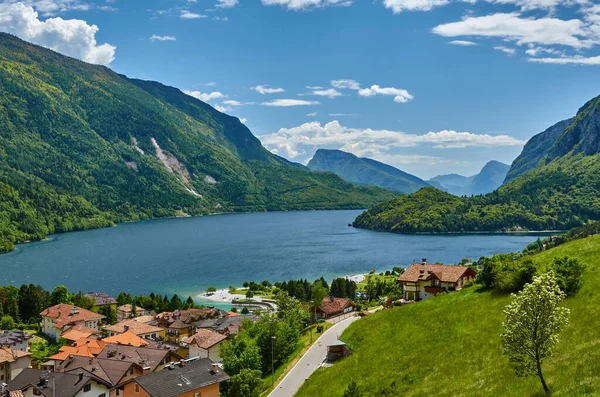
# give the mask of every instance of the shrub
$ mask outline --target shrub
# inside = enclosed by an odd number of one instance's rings
[[[568,296],[574,296],[581,286],[581,277],[586,268],[586,266],[577,259],[566,256],[561,258],[555,258],[554,262],[551,268],[555,273],[557,283],[562,291]]]

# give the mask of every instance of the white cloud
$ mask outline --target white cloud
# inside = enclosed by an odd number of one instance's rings
[[[215,7],[224,8],[230,8],[234,7],[238,4],[238,0],[217,0],[218,2],[215,6]]]
[[[306,114],[307,117],[313,117],[317,116],[317,112],[314,112]]]
[[[254,90],[263,95],[268,94],[281,93],[285,92],[285,89],[281,88],[273,88],[269,87],[266,85],[259,85],[250,89]]]
[[[246,124],[247,120],[247,118],[241,118],[239,119],[241,123]]]
[[[432,31],[436,34],[446,37],[476,36],[501,38],[507,41],[513,41],[517,44],[562,45],[578,48],[589,48],[594,44],[592,40],[586,38],[588,33],[583,22],[577,19],[565,20],[554,18],[522,18],[519,13],[497,13],[491,15],[476,17],[469,16],[458,22],[448,23],[436,26]]]
[[[527,50],[525,51],[527,55],[533,56],[533,57],[544,54],[557,55],[564,55],[564,53],[563,52],[553,48],[538,47],[532,46]]]
[[[452,45],[465,46],[474,46],[479,45],[476,43],[471,41],[457,40],[453,40],[455,41],[451,41],[448,43]]]
[[[339,96],[343,96],[343,94],[335,89],[334,88],[330,88],[328,89],[316,89],[307,94],[309,95],[322,96],[326,97],[331,98],[331,99]]]
[[[336,6],[348,6],[352,4],[352,0],[261,0],[262,4],[266,6],[276,6],[278,5],[286,8],[290,10],[298,11],[313,8],[319,7]]]
[[[567,64],[590,65],[600,65],[600,56],[590,57],[576,56],[571,57],[549,58],[528,58],[528,61],[531,62],[549,64],[560,64],[564,65]]]
[[[240,102],[235,100],[227,100],[223,101],[223,104],[231,106],[240,106],[244,105]]]
[[[149,39],[149,40],[154,41],[176,41],[176,37],[174,36],[166,36],[152,35]]]
[[[207,18],[207,16],[202,14],[194,13],[191,12],[186,10],[182,10],[180,16],[181,19],[192,19]]]
[[[359,114],[353,113],[329,113],[328,116],[333,117],[352,117],[359,116]]]
[[[216,103],[213,107],[217,110],[223,113],[226,113],[228,109],[227,109],[224,107],[217,104]]]
[[[106,5],[102,6],[97,6],[98,9],[102,11],[113,12],[119,11],[118,10],[118,9],[114,7]]]
[[[271,101],[267,102],[263,102],[262,105],[266,106],[279,107],[303,106],[317,105],[320,103],[316,101],[311,101],[292,99],[278,99]]]
[[[516,49],[503,46],[495,46],[494,49],[505,53],[506,54],[510,56],[512,56],[516,54]]]
[[[383,0],[383,3],[386,8],[392,9],[394,15],[403,11],[428,11],[434,8],[434,7],[443,6],[449,3],[449,0]]]
[[[202,101],[207,102],[215,99],[219,99],[225,97],[225,95],[220,92],[203,93],[199,91],[194,91],[184,90],[183,92],[188,95],[198,99]],[[215,106],[218,110],[223,111],[219,109]],[[221,109],[225,109],[223,108],[221,107]]]
[[[5,0],[1,3],[8,4],[19,3],[32,7],[43,16],[52,16],[70,11],[87,11],[94,7],[90,4],[77,0]],[[99,6],[98,9],[105,11],[112,11],[116,10],[109,6]]]
[[[206,86],[216,86],[217,83],[215,82],[209,82],[202,85]]]
[[[213,20],[220,21],[228,22],[227,21],[229,20],[228,17],[223,17],[215,16],[214,15]]]
[[[282,128],[278,131],[267,135],[259,136],[263,144],[270,150],[291,160],[304,162],[311,158],[315,151],[320,148],[344,150],[362,156],[370,157],[391,163],[402,164],[398,153],[399,149],[424,145],[436,148],[493,147],[504,146],[522,146],[525,142],[506,135],[499,135],[477,134],[447,130],[432,132],[420,135],[388,130],[359,129],[347,127],[335,120],[323,125],[318,122],[309,122],[293,128]],[[415,160],[415,157],[407,157]]]
[[[14,4],[0,4],[0,30],[17,36],[25,40],[51,49],[66,55],[74,57],[93,64],[109,65],[115,58],[116,47],[109,44],[98,45],[95,36],[99,29],[96,25],[89,25],[86,21],[74,19],[67,20],[60,18],[51,18],[41,21],[38,17],[38,13],[31,7],[18,2]]]
[[[306,86],[305,88],[312,90],[321,90],[325,89],[325,87],[319,86]]]
[[[332,80],[330,83],[333,87],[341,89],[347,89],[358,90],[360,89],[360,85],[357,81],[350,79],[339,79],[337,80]]]
[[[365,88],[358,91],[359,95],[364,97],[368,97],[377,95],[394,96],[394,102],[399,103],[405,103],[414,98],[415,97],[406,90],[392,87],[381,87],[377,85],[373,85],[369,88]]]

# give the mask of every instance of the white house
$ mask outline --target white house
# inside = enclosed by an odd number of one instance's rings
[[[58,342],[62,333],[70,328],[74,326],[82,326],[94,330],[100,330],[100,321],[106,317],[94,312],[74,306],[66,304],[60,304],[49,308],[40,313],[42,317],[42,332]]]
[[[193,335],[184,340],[185,345],[189,346],[189,357],[192,358],[194,357],[207,358],[215,362],[221,361],[221,358],[219,354],[219,349],[222,343],[230,337],[207,329],[200,329]]]
[[[31,353],[7,348],[0,348],[0,383],[8,383],[17,376],[25,369],[30,367],[31,363],[30,357]]]

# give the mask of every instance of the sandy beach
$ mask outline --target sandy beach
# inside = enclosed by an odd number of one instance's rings
[[[246,297],[245,295],[237,294],[230,294],[228,289],[220,289],[213,293],[203,293],[197,296],[207,301],[222,302],[231,302],[235,299],[245,299]]]
[[[348,275],[344,277],[348,280],[349,280],[353,281],[358,284],[359,283],[365,279],[365,275],[364,274],[360,274],[358,275]]]

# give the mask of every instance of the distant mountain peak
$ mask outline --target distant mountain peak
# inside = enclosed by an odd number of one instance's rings
[[[314,171],[326,171],[333,172],[347,181],[363,185],[377,186],[404,193],[412,193],[430,184],[413,175],[407,173],[387,164],[368,158],[362,158],[350,153],[334,149],[318,149],[313,157],[308,164],[308,168]]]
[[[448,192],[457,196],[467,196],[485,194],[489,193],[500,187],[505,178],[510,166],[501,162],[494,160],[487,162],[478,174],[468,177],[456,174],[452,174],[440,175],[430,179],[429,182],[436,183],[442,186],[443,190]]]

